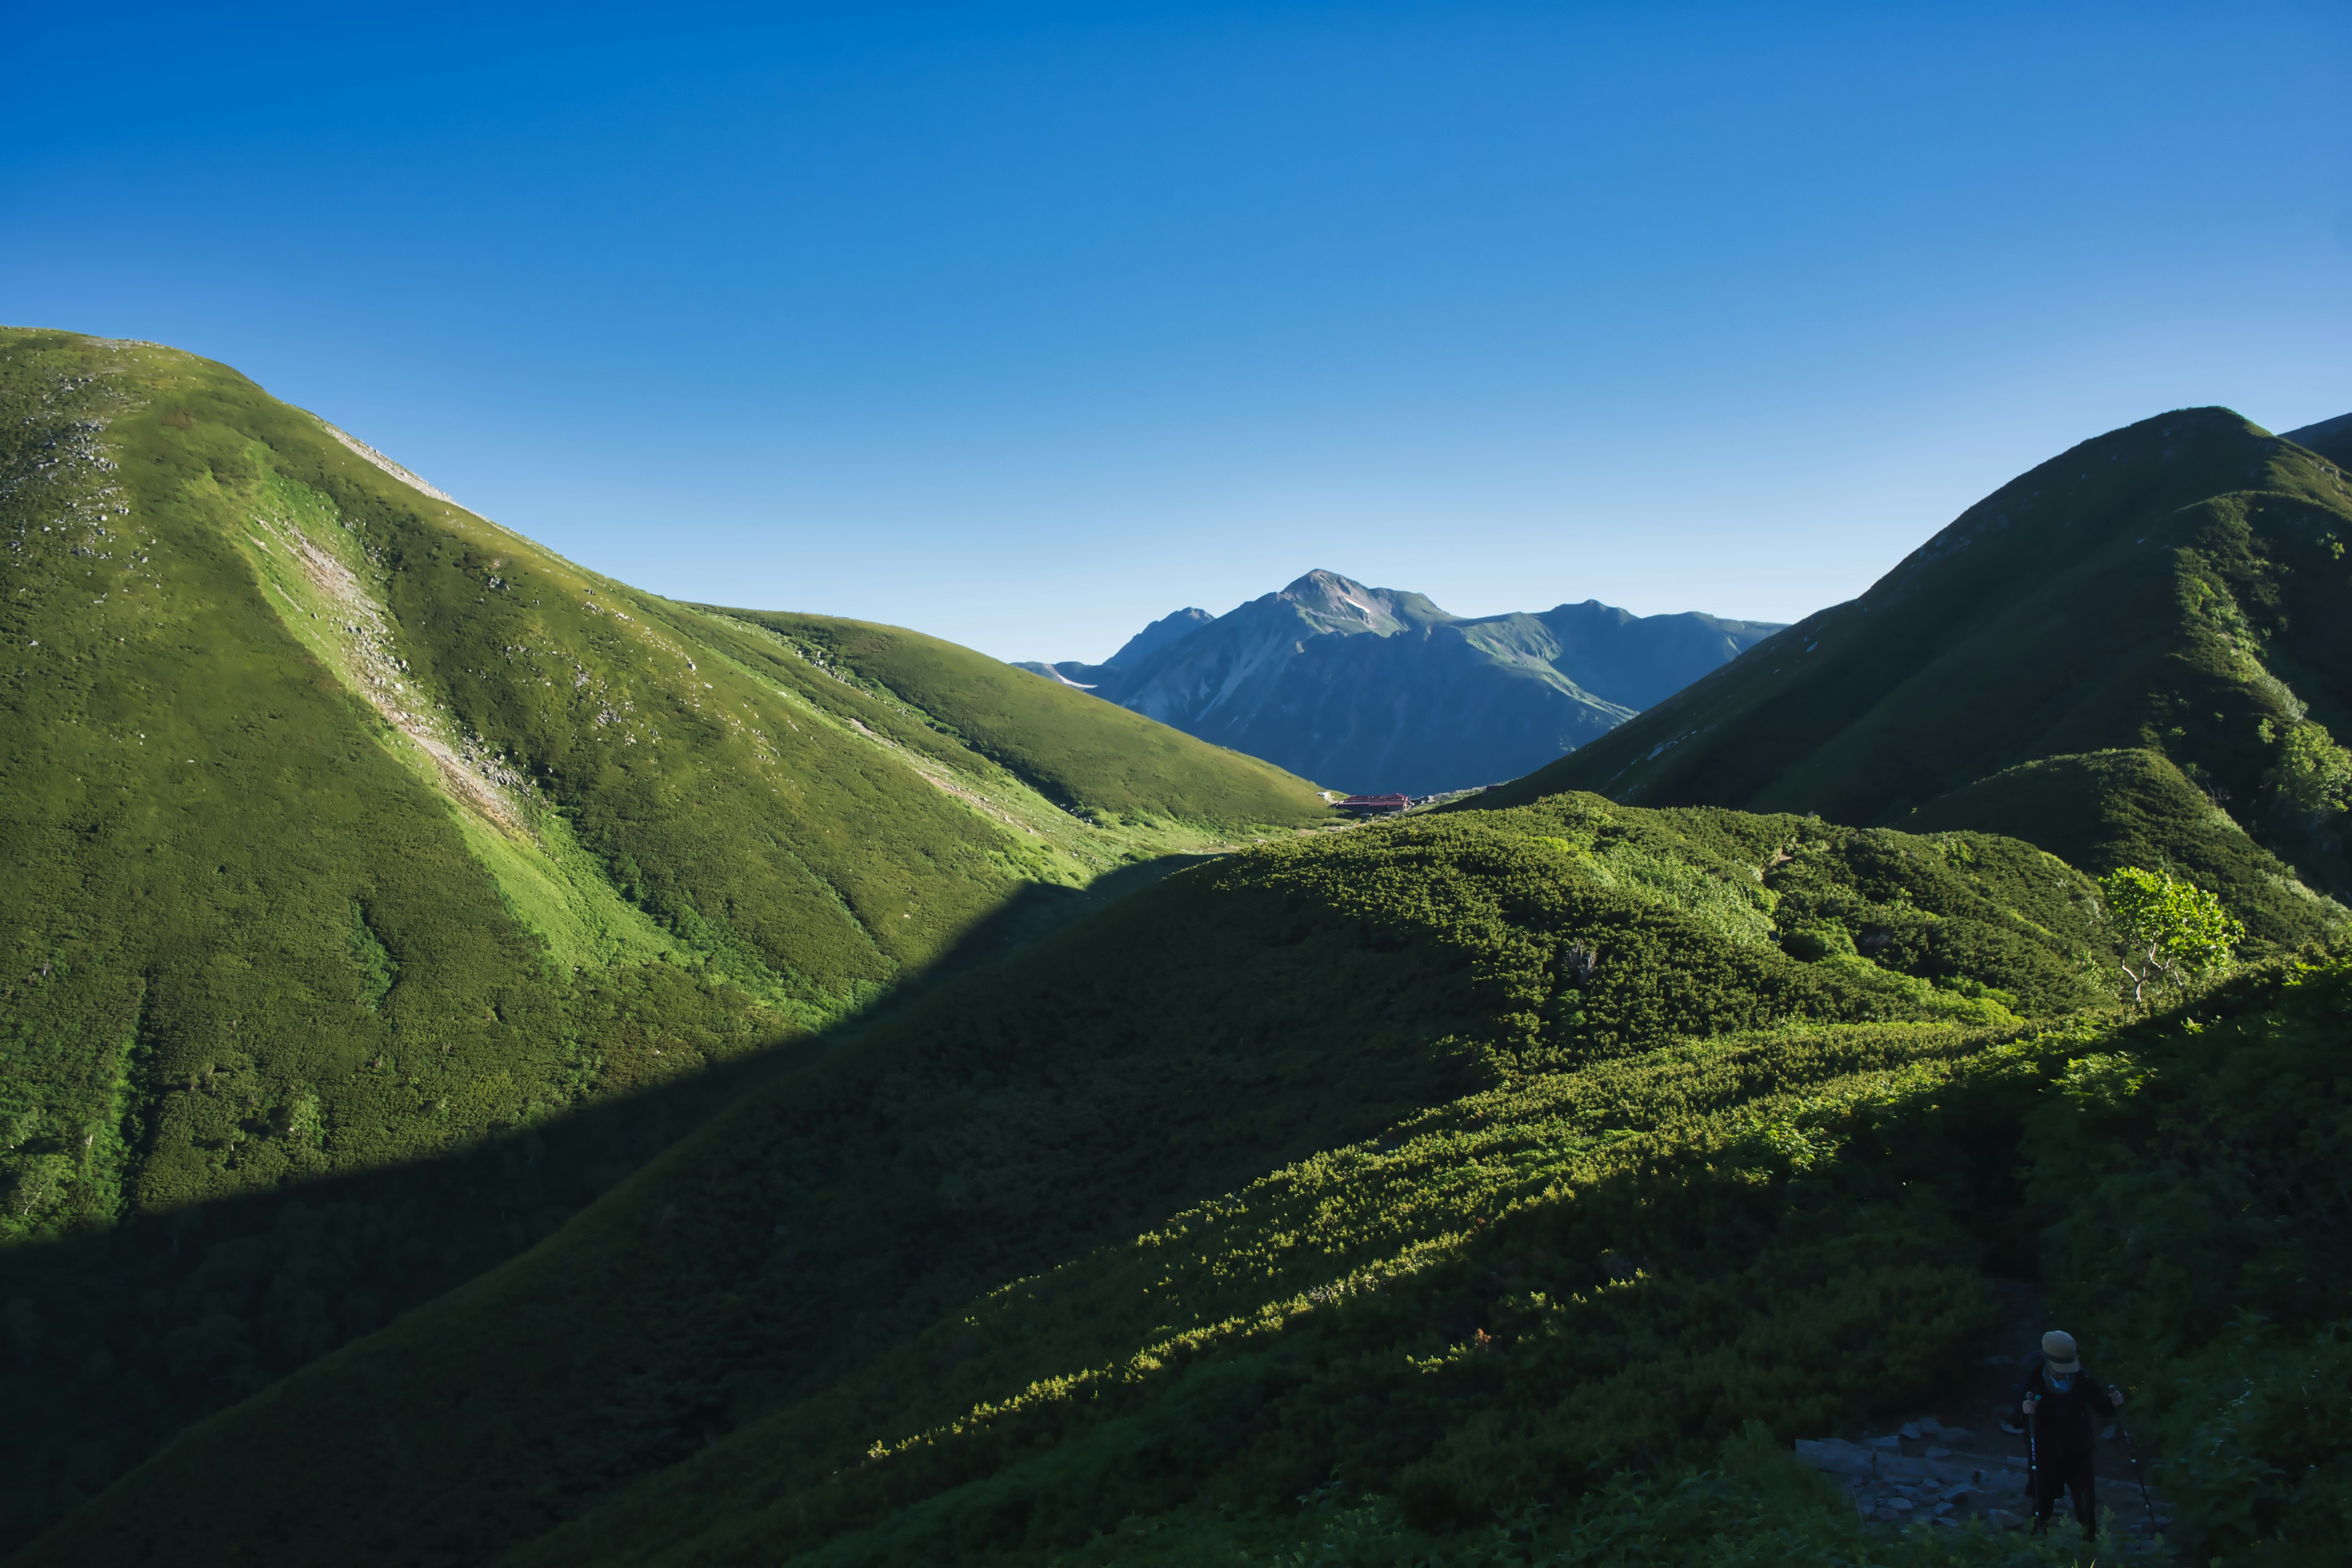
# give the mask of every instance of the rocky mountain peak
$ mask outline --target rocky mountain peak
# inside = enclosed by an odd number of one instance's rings
[[[1154,623],[1106,664],[1031,663],[1023,667],[1195,735],[1354,791],[1425,793],[1515,777],[1601,733],[1635,711],[1720,665],[1777,627],[1690,614],[1640,618],[1594,601],[1540,613],[1457,618],[1416,592],[1372,587],[1338,573],[1318,568],[1216,618],[1188,609]]]
[[[1385,636],[1404,629],[1407,622],[1400,613],[1402,596],[1419,600],[1420,595],[1400,595],[1392,591],[1372,588],[1336,573],[1318,568],[1299,577],[1272,597],[1293,604],[1320,631],[1345,633],[1368,630]],[[1422,599],[1428,611],[1443,614]]]

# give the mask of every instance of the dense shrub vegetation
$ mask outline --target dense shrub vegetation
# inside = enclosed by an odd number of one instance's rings
[[[1255,849],[1175,877],[868,1031],[857,1050],[777,1081],[515,1264],[288,1381],[198,1442],[179,1444],[87,1526],[171,1531],[180,1502],[237,1489],[240,1515],[278,1520],[324,1551],[365,1556],[393,1536],[419,1558],[460,1561],[535,1536],[624,1478],[655,1473],[747,1424],[782,1421],[794,1436],[744,1444],[829,1468],[984,1404],[1223,1320],[1231,1304],[1174,1303],[1112,1282],[1113,1312],[1046,1304],[1002,1330],[964,1324],[979,1303],[1026,1279],[1076,1279],[1182,1213],[1371,1140],[1403,1185],[1460,1186],[1454,1201],[1366,1203],[1367,1246],[1436,1246],[1517,1188],[1447,1174],[1493,1137],[1532,1180],[1630,1194],[1645,1161],[1677,1168],[1723,1139],[1780,1162],[1813,1146],[1791,1114],[1804,1089],[1944,1061],[1975,1037],[2110,995],[2111,966],[2088,880],[2030,847],[1973,835],[1925,838],[1720,812],[1632,812],[1584,795],[1514,812],[1429,817]],[[1891,1300],[1944,1292],[1934,1331],[1889,1352],[1903,1377],[1927,1379],[1982,1317],[1946,1227],[1902,1247]],[[1782,1228],[1762,1178],[1692,1188],[1730,1276]],[[1552,1300],[1584,1292],[1622,1332],[1634,1299],[1586,1277],[1604,1247],[1637,1258],[1654,1243],[1580,1238],[1551,1248],[1572,1278],[1531,1286]],[[1858,951],[1810,963],[1780,951],[1777,919],[1851,929]],[[1331,1284],[1334,1236],[1306,1244],[1280,1296]],[[1475,1519],[1488,1502],[1451,1493],[1438,1458],[1414,1508]],[[1433,1443],[1475,1385],[1437,1377],[1420,1430]],[[387,1443],[416,1457],[400,1481],[357,1484],[359,1456]],[[1803,1320],[1808,1305],[1741,1276],[1723,1298]],[[1381,1298],[1443,1326],[1466,1309],[1422,1305],[1415,1284]],[[1557,1437],[1563,1454],[1611,1429],[1600,1413]],[[1419,1215],[1437,1228],[1397,1241],[1377,1230]],[[1313,1445],[1282,1461],[1286,1486],[1318,1463]],[[1388,1356],[1372,1315],[1356,1358]]]
[[[2352,963],[2337,957],[2252,973],[2069,1059],[2028,1123],[2034,1210],[2051,1222],[2049,1273],[2078,1320],[2096,1325],[2103,1342],[2133,1348],[2162,1448],[2172,1457],[2164,1482],[2182,1512],[2181,1539],[2200,1561],[2343,1563],[2352,1549]]]
[[[1982,1272],[2032,1260],[2035,1232],[2065,1310],[2143,1403],[2136,1417],[2193,1560],[2319,1564],[2343,1561],[2352,1444],[2340,1426],[2349,1367],[2342,1162],[2352,1150],[2352,1086],[2342,1059],[2352,962],[2266,971],[2159,1022],[1982,1034],[1914,1025],[1790,1032],[1664,1049],[1475,1096],[1288,1168],[955,1314],[841,1395],[774,1415],[549,1538],[529,1561],[942,1561],[1257,1562],[1340,1538],[1353,1560],[1561,1563],[1662,1561],[2032,1563],[2032,1542],[1894,1541],[1750,1458],[1748,1479],[1674,1479],[1753,1423],[1750,1445],[1898,1415],[1960,1381],[1992,1335]],[[913,1399],[895,1381],[915,1367],[928,1384]],[[1341,1519],[1311,1499],[1363,1499]]]
[[[1820,612],[1496,798],[1506,805],[1562,789],[1591,789],[1629,803],[1811,811],[1839,822],[1994,831],[2026,838],[2098,875],[2126,864],[2180,868],[2224,898],[2268,952],[2328,931],[2343,911],[2310,893],[2352,897],[2344,740],[2352,735],[2352,493],[2335,460],[2256,428],[2226,409],[2179,410],[2090,440],[2021,476],[1971,508],[1857,599]]]
[[[2104,872],[2127,866],[2176,868],[2243,916],[2259,948],[2275,952],[2292,947],[2315,931],[2311,901],[2291,894],[2291,868],[2253,840],[2161,752],[2145,747],[2038,759],[1994,773],[1906,815],[1897,826],[1917,833],[1966,828],[2026,838],[2076,866]]]

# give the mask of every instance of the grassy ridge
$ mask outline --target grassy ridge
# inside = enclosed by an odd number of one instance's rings
[[[562,1098],[578,1064],[565,1039],[555,977],[467,850],[439,795],[377,742],[373,714],[304,653],[258,593],[233,535],[220,476],[257,478],[243,448],[173,405],[137,407],[83,343],[12,335],[6,353],[11,544],[0,671],[10,885],[5,902],[9,1195],[10,1233],[112,1219],[127,1202],[162,1208],[331,1164],[393,1161]]]
[[[113,1553],[192,1530],[240,1552],[282,1538],[337,1558],[467,1562],[532,1538],[628,1478],[651,1474],[761,1416],[819,1425],[844,1409],[919,1431],[964,1392],[936,1349],[963,1343],[953,1325],[994,1289],[1091,1256],[1291,1162],[1408,1126],[1429,1107],[1650,1050],[1673,1037],[1924,1019],[1944,1031],[1887,1037],[1901,1052],[2098,994],[2083,963],[2103,951],[2085,880],[2034,849],[1974,835],[1930,840],[1724,812],[1630,812],[1585,796],[1506,815],[1412,820],[1332,838],[1272,845],[1183,874],[871,1031],[856,1054],[778,1081],[520,1260],[299,1373],[172,1448],[51,1539],[54,1560]],[[1776,944],[1780,914],[1817,931],[1843,919],[1874,952],[1796,960]],[[366,1455],[409,1455],[389,1479]]]
[[[11,1405],[58,1413],[1,1437],[0,1542],[55,1515],[182,1425],[538,1237],[688,1121],[671,1085],[828,1028],[905,982],[1066,918],[1098,880],[1323,810],[1307,784],[1164,731],[1176,762],[1155,824],[1090,827],[906,701],[877,695],[750,630],[604,580],[423,489],[225,366],[152,346],[10,329],[0,343],[0,1242],[81,1236],[137,1219],[128,1245],[0,1252],[0,1304],[16,1325],[0,1377]],[[563,1116],[644,1101],[635,1130],[589,1137],[560,1181],[509,1179],[515,1160],[474,1158],[489,1142],[521,1147]],[[1065,714],[1026,745],[1048,765],[1069,746],[1095,763],[1140,722],[1119,712],[1098,737]],[[307,1207],[300,1185],[378,1173]]]
[[[1906,831],[1935,832],[1970,827],[2032,840],[2074,865],[2106,868],[2123,866],[2170,866],[2246,915],[2250,931],[2262,942],[2288,948],[2310,933],[2309,901],[2296,895],[2289,868],[2257,845],[2159,750],[2138,748],[2045,758],[2002,770],[1918,807],[1901,819]]]
[[[1301,795],[1293,776],[1257,760],[1206,744],[1122,709],[1106,717],[1101,703],[1078,690],[919,633],[860,622],[773,613],[722,611],[782,635],[825,663],[902,700],[937,721],[951,736],[1069,810],[1112,820],[1133,818],[1297,826],[1327,819],[1318,802]]]
[[[2342,910],[2310,896],[2294,877],[2327,892],[2352,891],[2344,830],[2352,793],[2352,494],[2334,463],[2221,409],[2181,410],[2097,437],[2031,471],[1973,507],[1855,601],[1821,612],[1497,798],[1506,805],[1559,789],[1591,789],[1632,802],[1816,811],[1837,821],[1885,824],[1994,827],[2045,845],[2170,860],[2233,892],[2242,915],[2268,943],[2288,945],[2332,927]],[[2142,762],[2032,766],[2120,751],[2154,752]],[[2181,779],[2202,799],[2193,810],[2181,803]]]

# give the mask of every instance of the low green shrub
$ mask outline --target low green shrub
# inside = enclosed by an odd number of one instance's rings
[[[2071,1314],[2137,1360],[2136,1385],[2147,1394],[2134,1425],[2144,1445],[2166,1458],[2159,1483],[2179,1503],[2178,1542],[2200,1560],[2292,1564],[2344,1562],[2352,1456],[2346,1303],[2352,1291],[2352,1065],[2346,1044],[2352,1019],[2352,962],[2328,956],[2251,972],[2070,1059],[2029,1123],[2034,1209],[2048,1222],[2048,1271]]]
[[[2063,1534],[2034,1536],[1970,1528],[1890,1530],[1860,1522],[1846,1495],[1798,1467],[1759,1425],[1726,1442],[1717,1465],[1656,1475],[1625,1471],[1560,1508],[1534,1503],[1509,1519],[1473,1531],[1435,1535],[1412,1527],[1391,1499],[1332,1484],[1300,1498],[1298,1513],[1279,1522],[1190,1511],[1153,1520],[1135,1519],[1077,1552],[1051,1560],[1059,1568],[1114,1563],[1142,1568],[1654,1568],[1664,1563],[1751,1568],[2079,1568],[2081,1553]],[[2098,1561],[2114,1564],[2161,1563],[2161,1552],[2111,1544]]]

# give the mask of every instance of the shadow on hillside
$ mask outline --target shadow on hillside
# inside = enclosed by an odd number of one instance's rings
[[[898,1005],[910,1004],[928,991],[928,986],[1032,945],[1086,916],[1183,869],[1222,858],[1215,854],[1172,854],[1119,868],[1098,878],[1083,889],[1037,883],[1025,884],[1013,898],[966,932],[944,957],[926,972],[922,989],[904,993]]]
[[[0,1436],[0,1555],[8,1552],[188,1425],[524,1250],[749,1089],[821,1056],[845,1029],[738,1059],[625,1099],[619,1097],[442,1158],[357,1174],[341,1175],[133,1219],[109,1231],[18,1246],[0,1253],[0,1405],[21,1413]]]
[[[874,1006],[818,1036],[790,1041],[627,1097],[616,1097],[441,1158],[366,1173],[334,1176],[131,1220],[109,1231],[0,1249],[0,1407],[32,1415],[0,1427],[0,1555],[11,1552],[189,1425],[530,1247],[656,1156],[759,1085],[803,1068],[937,992],[941,984],[1009,955],[1206,856],[1174,856],[1115,870],[1083,890],[1031,885]]]

